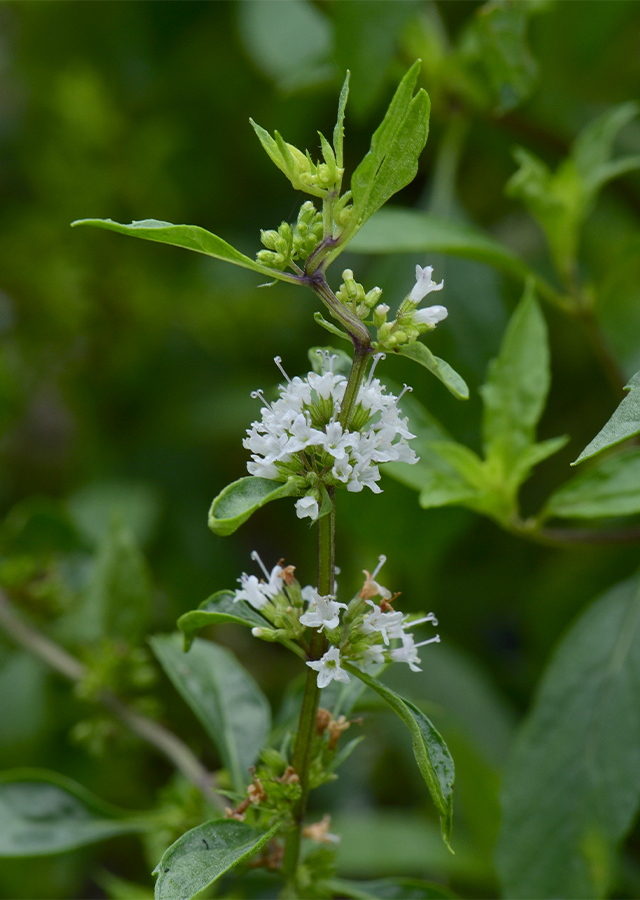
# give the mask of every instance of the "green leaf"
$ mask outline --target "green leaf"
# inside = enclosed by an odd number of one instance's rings
[[[184,248],[249,269],[271,278],[295,283],[295,278],[283,272],[265,266],[246,256],[216,235],[198,226],[186,225],[176,225],[166,222],[150,219],[133,222],[129,225],[120,224],[109,219],[84,219],[72,222],[72,226],[87,225],[112,231],[127,235]]]
[[[190,900],[235,866],[249,859],[269,841],[278,831],[278,824],[266,832],[260,832],[234,819],[216,819],[198,826],[183,834],[163,855],[153,874],[158,874],[155,890],[155,900]]]
[[[218,535],[225,536],[231,534],[260,508],[271,501],[287,496],[300,496],[297,479],[289,478],[287,482],[282,483],[254,476],[246,476],[227,486],[214,500],[210,509],[208,523],[211,530]]]
[[[572,147],[572,155],[577,169],[589,193],[595,193],[608,181],[626,172],[640,167],[640,157],[636,156],[610,161],[615,140],[620,130],[637,116],[640,108],[637,102],[631,101],[611,108],[602,115],[589,123],[579,134]]]
[[[156,635],[148,639],[154,653],[173,684],[195,714],[215,744],[225,767],[229,771],[235,791],[243,792],[248,779],[248,769],[256,760],[269,732],[271,716],[268,702],[255,682],[230,651],[208,641],[195,638],[188,653],[183,653],[181,635],[176,633],[169,635]]]
[[[325,319],[320,312],[316,311],[314,314],[314,320],[324,329],[350,343],[352,343],[350,336],[345,332]]]
[[[177,621],[178,626],[184,634],[184,652],[189,650],[198,631],[208,626],[225,623],[241,624],[251,628],[270,626],[269,622],[244,600],[234,601],[235,593],[228,591],[220,591],[208,598],[196,609],[183,614]]]
[[[386,878],[370,881],[349,881],[342,879],[333,879],[328,882],[328,886],[342,897],[351,898],[351,900],[451,900],[457,896],[442,885],[417,879],[403,878]]]
[[[427,717],[411,702],[402,698],[390,689],[375,679],[346,662],[344,667],[378,694],[391,707],[407,726],[411,733],[416,761],[440,816],[441,832],[446,845],[451,849],[449,841],[451,833],[453,809],[453,796],[452,791],[455,774],[453,761],[442,738]]]
[[[397,354],[415,361],[426,368],[439,379],[457,399],[469,399],[469,389],[462,377],[447,363],[432,354],[425,344],[415,340],[415,342],[393,349]]]
[[[99,544],[94,567],[86,591],[78,608],[73,611],[60,623],[64,633],[75,640],[94,642],[107,637],[135,643],[146,630],[151,614],[151,581],[146,561],[127,524],[116,518]]]
[[[351,181],[353,207],[350,221],[345,231],[345,239],[349,239],[364,223],[377,210],[395,193],[411,182],[417,173],[419,157],[426,143],[429,125],[430,103],[428,95],[422,88],[413,96],[421,61],[416,61],[401,81],[382,122],[372,137],[371,148],[354,172]]]
[[[152,826],[140,816],[132,816],[100,800],[80,785],[57,773],[36,769],[17,769],[0,773],[0,857],[26,857],[60,853],[118,835],[134,833],[149,830]]]
[[[528,282],[523,298],[511,318],[506,330],[498,357],[490,363],[487,379],[481,390],[484,405],[483,424],[483,437],[486,457],[496,452],[502,457],[507,468],[511,468],[518,456],[534,441],[536,427],[544,408],[550,384],[549,355],[546,324],[535,297],[532,283]]]
[[[544,516],[555,516],[565,518],[595,518],[613,516],[629,515],[640,512],[640,449],[635,449],[604,460],[585,473],[582,473],[568,482],[552,495],[545,507]]]
[[[524,279],[532,273],[526,263],[497,241],[476,227],[448,219],[440,218],[422,212],[397,208],[387,208],[379,212],[358,234],[349,245],[349,250],[361,253],[443,253],[483,262],[520,279]]]
[[[338,167],[342,168],[344,164],[343,153],[344,125],[345,110],[349,92],[350,73],[348,69],[346,75],[340,94],[338,106],[337,119],[333,134],[333,143],[337,165]]]
[[[503,793],[503,819],[497,861],[506,898],[598,898],[606,896],[613,873],[615,847],[633,825],[640,800],[640,597],[637,578],[612,588],[579,617],[555,652],[543,676],[536,701],[521,730],[505,778]]]
[[[596,436],[587,446],[572,464],[572,466],[594,456],[606,449],[615,446],[628,438],[640,434],[640,371],[634,375],[624,389],[630,392],[622,401],[611,417]]]

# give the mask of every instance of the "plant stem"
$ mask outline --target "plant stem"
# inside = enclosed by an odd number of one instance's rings
[[[97,696],[97,701],[111,712],[136,735],[153,746],[169,759],[182,774],[197,787],[208,802],[217,809],[224,809],[224,803],[214,789],[214,776],[205,769],[187,745],[175,735],[153,720],[132,709],[111,691],[105,688]],[[86,678],[87,670],[83,664],[58,644],[36,630],[17,615],[5,594],[0,591],[0,624],[16,643],[28,650],[66,678],[76,684]]]
[[[283,863],[283,872],[288,879],[294,878],[298,863],[304,818],[309,791],[309,768],[315,731],[320,692],[317,683],[317,673],[309,668],[307,675],[295,745],[292,758],[292,765],[300,779],[301,795],[294,807],[293,812],[295,826],[288,834],[286,842]],[[327,487],[332,503],[331,511],[318,521],[318,593],[325,596],[333,592],[335,577],[335,487]],[[322,631],[316,630],[312,636],[309,657],[314,660],[320,659],[327,650],[327,639]]]

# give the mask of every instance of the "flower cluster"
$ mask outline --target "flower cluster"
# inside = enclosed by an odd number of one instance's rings
[[[297,515],[315,520],[319,514],[322,498],[320,485],[342,486],[353,492],[361,491],[365,485],[376,493],[380,493],[378,464],[393,461],[415,463],[419,458],[406,442],[415,436],[409,431],[407,419],[402,417],[398,405],[400,398],[386,392],[385,386],[373,376],[375,361],[367,381],[360,386],[348,430],[339,421],[341,405],[347,385],[346,377],[332,372],[334,357],[324,353],[321,373],[311,372],[304,378],[289,379],[278,356],[275,360],[287,382],[285,386],[280,385],[280,398],[270,405],[259,391],[251,395],[262,399],[261,420],[252,424],[242,445],[253,454],[247,468],[251,475],[284,482],[293,476],[299,478],[299,487],[304,496],[296,502]]]
[[[244,600],[263,615],[272,626],[253,628],[254,635],[269,640],[299,640],[306,627],[324,631],[330,645],[320,660],[309,660],[305,663],[317,672],[317,687],[324,688],[333,680],[349,683],[351,677],[341,663],[350,662],[365,671],[390,662],[406,662],[412,671],[420,671],[418,648],[440,640],[439,634],[417,643],[409,630],[426,623],[438,624],[433,612],[418,618],[412,618],[393,608],[394,596],[374,579],[387,558],[381,556],[378,566],[372,574],[364,570],[366,579],[362,589],[348,604],[336,601],[335,595],[321,596],[311,585],[301,588],[293,576],[293,568],[277,565],[269,573],[256,554],[252,555],[262,566],[266,581],[243,574],[240,580],[241,588],[235,592],[234,602]]]
[[[380,349],[391,349],[414,341],[423,333],[433,330],[438,323],[446,318],[448,314],[446,307],[438,305],[417,309],[418,305],[430,292],[443,290],[444,282],[437,283],[432,279],[433,267],[427,266],[423,268],[418,265],[416,269],[416,283],[399,308],[394,321],[388,323],[387,316],[390,306],[380,303],[374,310],[373,320],[378,330],[376,346]]]

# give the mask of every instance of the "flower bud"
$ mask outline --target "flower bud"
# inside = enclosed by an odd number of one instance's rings
[[[386,304],[379,304],[375,309],[373,315],[373,321],[375,326],[379,329],[384,326],[387,320],[387,315],[390,309],[390,307]]]

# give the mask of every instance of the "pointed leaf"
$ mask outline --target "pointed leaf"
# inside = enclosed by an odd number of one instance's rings
[[[255,855],[278,831],[277,824],[267,832],[260,832],[234,819],[216,819],[198,826],[183,834],[163,855],[153,874],[158,874],[155,890],[155,900],[191,900],[230,869]]]
[[[148,639],[154,653],[171,681],[198,718],[216,746],[224,765],[230,774],[235,790],[242,792],[248,779],[248,769],[256,760],[269,732],[271,716],[268,702],[253,679],[231,652],[213,643],[196,638],[187,654],[183,652],[181,634],[176,633],[169,635],[156,635]]]
[[[634,100],[611,108],[602,115],[592,121],[580,132],[573,145],[571,153],[578,171],[589,192],[595,192],[608,180],[628,170],[626,165],[636,169],[637,165],[630,165],[631,158],[610,162],[614,142],[620,130],[637,116],[640,107]],[[618,173],[613,168],[619,161],[626,164]]]
[[[492,447],[498,447],[509,469],[525,447],[534,442],[537,423],[544,409],[550,383],[549,355],[546,324],[535,297],[532,283],[528,282],[523,298],[512,316],[504,336],[499,355],[489,366],[487,381],[481,389],[484,404],[483,433],[486,456],[490,454]]]
[[[348,69],[346,75],[340,94],[338,106],[337,119],[333,134],[333,143],[338,167],[344,167],[343,155],[344,121],[346,104],[348,99],[349,89],[350,73]]]
[[[345,234],[349,236],[361,227],[367,219],[395,193],[411,182],[417,173],[418,159],[426,143],[428,133],[430,102],[427,93],[421,89],[413,96],[421,62],[416,61],[403,78],[390,104],[384,119],[372,137],[371,148],[353,174],[351,182],[353,197],[353,208],[351,218]]]
[[[140,816],[133,816],[100,800],[80,785],[59,774],[39,769],[17,769],[0,773],[0,857],[24,857],[60,853],[115,836],[149,830],[152,826]]]
[[[631,515],[640,512],[640,448],[601,461],[587,472],[572,479],[553,494],[546,504],[544,515],[566,518],[595,518],[611,516]]]
[[[450,849],[449,841],[452,825],[453,803],[452,791],[455,774],[453,761],[443,739],[429,720],[414,704],[402,698],[390,689],[375,679],[346,662],[344,667],[378,694],[391,707],[407,726],[411,733],[416,761],[440,816],[442,838]]]
[[[425,344],[417,341],[413,343],[393,349],[397,354],[413,360],[426,368],[439,379],[457,399],[469,399],[469,390],[464,380],[448,363],[432,354]]]
[[[624,389],[630,392],[628,396],[624,398],[607,423],[582,452],[572,465],[576,464],[594,456],[606,449],[614,446],[628,438],[640,434],[640,371],[634,375]]]
[[[314,314],[314,320],[324,329],[350,343],[352,343],[350,336],[339,328],[323,318],[321,313],[317,311]]]
[[[497,861],[505,898],[598,898],[607,896],[613,872],[615,847],[633,825],[640,801],[640,593],[637,578],[612,588],[580,616],[556,650],[544,674],[534,706],[521,729],[507,770],[503,791],[503,819]]]
[[[210,509],[208,523],[213,532],[224,537],[232,533],[262,506],[274,500],[284,497],[301,495],[298,486],[297,479],[291,477],[287,482],[282,483],[254,476],[246,476],[227,486],[214,500]]]
[[[72,222],[72,226],[87,225],[117,232],[123,234],[192,250],[254,271],[273,279],[295,282],[295,278],[281,271],[265,266],[246,256],[216,235],[198,226],[186,225],[175,225],[171,223],[150,219],[133,222],[129,225],[120,224],[109,219],[84,219]]]
[[[184,634],[184,648],[185,652],[189,650],[198,631],[208,626],[225,623],[241,624],[251,628],[269,626],[269,622],[263,617],[248,603],[242,599],[235,601],[235,593],[228,591],[220,591],[208,598],[196,609],[183,614],[177,621],[178,626]]]

